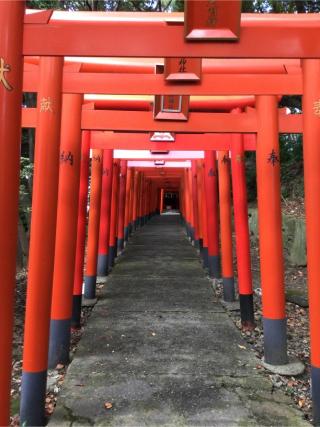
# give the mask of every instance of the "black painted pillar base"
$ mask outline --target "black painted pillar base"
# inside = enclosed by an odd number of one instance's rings
[[[209,274],[210,277],[218,279],[221,278],[220,255],[208,255]]]
[[[134,223],[132,222],[130,222],[129,225],[128,229],[129,227],[129,238],[132,234],[134,229]]]
[[[71,319],[51,319],[50,326],[49,352],[48,357],[48,367],[53,370],[59,364],[66,365],[70,363],[70,358],[69,354],[70,350],[71,328]]]
[[[120,240],[118,237],[117,242],[117,252],[119,253],[123,251],[124,247],[124,239],[121,238]]]
[[[208,257],[209,257],[208,253],[208,249],[207,247],[203,247],[202,253],[203,267],[206,269],[210,268],[209,267],[209,262]]]
[[[85,282],[84,293],[84,297],[87,299],[92,299],[96,298],[96,276],[85,276],[84,280]]]
[[[223,298],[225,302],[231,302],[235,301],[235,292],[234,277],[225,278],[224,276],[223,281]]]
[[[312,396],[313,418],[313,424],[317,426],[320,426],[320,369],[319,367],[311,366],[311,390]]]
[[[101,277],[104,277],[108,275],[109,268],[108,265],[108,254],[100,254],[98,255],[97,266],[97,275]]]
[[[240,310],[240,314],[242,326],[245,328],[252,329],[255,327],[254,310],[253,298],[253,294],[239,294]]]
[[[199,240],[199,248],[201,256],[202,256],[203,246],[203,240],[201,237]]]
[[[127,242],[128,242],[129,236],[129,226],[130,226],[129,224],[126,228],[125,226],[124,233],[124,241]]]
[[[71,327],[76,329],[80,328],[81,324],[81,313],[82,299],[82,295],[73,295],[72,315],[71,323]]]
[[[116,255],[116,247],[114,246],[109,246],[109,255],[108,259],[109,263],[109,269],[111,269],[114,265],[114,263]]]
[[[287,348],[287,322],[286,318],[282,319],[271,319],[263,317],[264,344],[264,359],[266,363],[273,365],[283,365],[288,363]]]
[[[28,427],[35,426],[46,426],[45,407],[46,386],[47,380],[47,370],[39,372],[28,372],[24,371],[22,374],[21,390],[20,413],[20,425]]]

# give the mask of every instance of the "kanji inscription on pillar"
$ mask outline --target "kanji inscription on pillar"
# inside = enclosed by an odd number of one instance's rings
[[[314,114],[318,117],[320,117],[320,99],[319,99],[315,101],[314,100],[313,108]]]
[[[5,63],[5,61],[3,57],[0,57],[0,82],[6,90],[11,91],[13,90],[13,88],[10,84],[7,79],[6,73],[10,72],[11,71],[11,67],[10,65]]]
[[[51,97],[42,97],[40,101],[40,112],[48,112],[53,113],[53,99],[52,101]]]
[[[278,163],[279,163],[279,158],[277,154],[273,148],[271,152],[269,155],[268,159],[268,163],[271,163],[273,167],[274,166]]]
[[[74,162],[74,157],[71,151],[66,152],[63,150],[60,154],[60,163],[69,163],[72,167]]]
[[[241,154],[237,154],[235,158],[236,160],[236,162],[241,163],[243,159],[242,155]]]

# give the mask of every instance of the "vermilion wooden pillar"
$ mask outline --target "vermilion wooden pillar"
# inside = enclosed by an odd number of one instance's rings
[[[140,183],[139,190],[138,214],[137,216],[138,220],[138,224],[140,227],[144,225],[143,216],[143,210],[145,194],[144,192],[145,186],[145,177],[143,172],[141,172],[140,175]]]
[[[236,243],[237,266],[238,274],[238,282],[241,320],[243,327],[250,328],[254,327],[253,286],[252,285],[251,261],[250,250],[250,242],[248,220],[248,216],[247,195],[244,157],[243,136],[240,134],[232,134],[231,139],[231,155],[232,177],[234,219]]]
[[[225,301],[234,301],[235,295],[233,265],[232,236],[231,205],[230,165],[229,153],[225,151],[218,151],[218,158],[219,188],[220,227],[221,245],[222,278],[223,280],[223,293]]]
[[[112,181],[113,175],[113,150],[108,149],[103,151],[103,160],[102,183],[101,206],[100,218],[99,237],[97,272],[98,276],[104,277],[108,275],[109,265],[108,261],[109,247],[110,224],[111,208]]]
[[[78,209],[78,198],[74,195],[79,193],[81,150],[81,117],[83,96],[78,94],[63,94],[62,106],[61,133],[59,179],[56,235],[52,299],[49,348],[49,368],[55,368],[59,363],[66,364],[70,362],[69,356],[73,289],[76,251]]]
[[[125,213],[124,234],[124,241],[127,242],[129,237],[130,219],[130,212],[131,192],[131,184],[133,176],[132,172],[132,168],[127,168],[126,190],[125,201]]]
[[[84,294],[85,298],[90,299],[96,299],[96,294],[97,263],[99,236],[99,226],[100,222],[101,200],[102,179],[103,161],[103,151],[99,149],[92,150],[91,169],[90,205],[89,212],[88,228],[87,251]]]
[[[217,278],[221,277],[219,246],[219,230],[218,207],[218,183],[217,178],[216,155],[216,151],[205,151],[205,162],[204,179],[206,202],[206,208],[208,243],[208,259],[209,273],[210,277]]]
[[[113,176],[112,187],[111,210],[110,226],[109,247],[109,268],[112,268],[114,265],[114,261],[117,255],[116,237],[117,233],[118,206],[119,194],[119,176],[120,172],[119,170],[120,164],[120,160],[114,160],[113,165]]]
[[[164,201],[164,190],[165,189],[161,188],[160,199],[160,215],[163,212],[164,208],[163,209]]]
[[[285,306],[284,276],[282,234],[282,226],[280,192],[280,167],[279,144],[278,115],[277,105],[278,101],[277,96],[257,96],[256,105],[258,116],[257,146],[256,151],[257,175],[257,184],[259,231],[260,261],[262,296],[262,304],[264,336],[264,356],[267,363],[275,365],[280,365],[288,363],[287,352],[287,340]]]
[[[191,241],[192,236],[191,225],[190,208],[190,204],[191,198],[189,184],[189,169],[186,169],[184,175],[184,191],[185,197],[184,195],[185,205],[185,216],[186,226],[187,236]]]
[[[85,243],[86,237],[87,208],[88,196],[89,161],[90,147],[90,131],[82,131],[81,163],[80,168],[80,179],[78,203],[77,241],[76,246],[75,271],[74,274],[73,299],[72,318],[71,324],[73,328],[80,328],[82,297],[82,293],[84,270]]]
[[[140,172],[136,171],[135,170],[134,177],[133,197],[133,210],[132,214],[133,230],[136,230],[137,228],[137,215],[138,195],[138,191],[140,179]]]
[[[190,228],[190,233],[189,231],[191,241],[194,241],[195,232],[194,219],[193,199],[193,177],[192,168],[187,169],[188,186],[189,202],[189,208]]]
[[[2,226],[0,237],[0,278],[1,288],[0,311],[0,397],[0,425],[9,425],[12,353],[12,343],[16,262],[19,184],[19,167],[21,136],[21,111],[23,66],[22,59],[22,43],[25,2],[0,1],[0,65],[2,78],[0,82],[0,199],[3,207],[0,211],[0,219]]]
[[[129,227],[129,236],[131,235],[134,229],[134,189],[136,172],[135,172],[134,168],[129,168],[131,169],[131,173],[130,192],[130,196],[129,215],[129,219],[128,217],[129,224],[128,229]]]
[[[117,245],[117,249],[119,253],[123,250],[124,246],[125,213],[126,193],[127,170],[127,160],[120,160],[120,166],[119,199],[119,209],[118,222]]]
[[[202,194],[202,169],[200,160],[196,160],[197,185],[197,207],[198,221],[199,247],[201,256],[202,258],[203,242],[203,226],[202,213],[203,209]]]
[[[319,165],[320,153],[320,81],[319,77],[320,73],[320,59],[308,59],[303,61],[303,145],[305,200],[306,220],[307,248],[308,285],[309,297],[310,339],[311,365],[311,372],[314,425],[320,425],[320,335],[319,331],[320,325],[320,289],[319,285],[320,281],[320,205],[319,192],[320,184],[320,169]]]
[[[206,194],[204,184],[204,176],[205,172],[204,167],[204,163],[201,159],[200,163],[201,167],[200,169],[201,173],[201,211],[198,213],[200,214],[202,219],[203,237],[203,242],[202,253],[203,263],[204,267],[208,269],[209,268],[208,259],[208,229],[207,220],[208,222],[207,213],[207,207]]]
[[[191,170],[192,174],[192,202],[193,220],[193,224],[194,232],[193,236],[194,246],[199,249],[199,226],[198,205],[198,193],[197,180],[197,176],[196,161],[192,159],[192,166]]]
[[[50,316],[56,227],[58,183],[61,110],[61,93],[63,62],[63,58],[53,57],[41,57],[40,62],[39,89],[37,103],[37,125],[35,149],[35,164],[33,184],[32,213],[29,255],[29,266],[26,307],[21,398],[20,413],[21,425],[44,425],[45,419],[45,412],[44,414],[47,371]]]

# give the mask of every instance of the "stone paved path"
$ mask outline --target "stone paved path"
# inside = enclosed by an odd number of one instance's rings
[[[85,425],[108,426],[292,426],[308,425],[299,411],[293,407],[291,400],[278,391],[273,391],[271,384],[256,368],[258,361],[242,340],[239,333],[219,302],[215,300],[209,279],[205,276],[196,251],[187,240],[177,217],[171,214],[153,218],[151,222],[135,234],[109,277],[87,326],[73,362],[69,367],[56,410],[50,422],[52,426],[79,426]],[[112,402],[112,409],[106,410],[104,406],[105,402]]]

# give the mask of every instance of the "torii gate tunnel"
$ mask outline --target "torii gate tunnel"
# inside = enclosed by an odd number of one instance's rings
[[[320,424],[320,144],[320,43],[320,15],[241,14],[241,1],[188,1],[185,13],[116,13],[27,11],[23,1],[0,1],[0,199],[2,203],[0,243],[0,426],[9,423],[19,182],[21,127],[36,128],[35,161],[21,398],[21,425],[43,425],[47,369],[69,361],[70,327],[79,327],[83,278],[85,298],[95,299],[96,277],[107,274],[132,231],[163,210],[169,193],[176,198],[189,237],[200,250],[211,277],[222,277],[225,301],[234,301],[235,293],[232,252],[231,191],[232,185],[241,322],[245,328],[254,327],[254,314],[244,157],[245,151],[256,150],[260,255],[265,361],[272,365],[288,364],[282,242],[280,186],[279,133],[303,133],[308,276],[310,319],[313,410],[315,424]],[[303,95],[303,114],[295,115],[277,107],[282,95]],[[88,180],[90,162],[91,176],[86,268],[83,276],[86,231]],[[37,92],[37,108],[21,107],[22,92]]]

